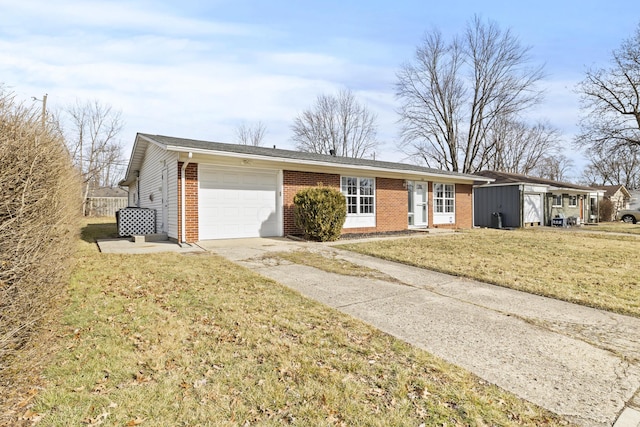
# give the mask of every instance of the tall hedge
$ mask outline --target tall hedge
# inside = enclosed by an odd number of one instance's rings
[[[73,167],[63,138],[57,128],[48,123],[43,126],[40,108],[27,107],[16,102],[14,95],[4,92],[0,86],[0,375],[8,367],[11,357],[20,354],[32,335],[50,316],[64,291],[73,250],[76,245],[79,228],[80,196],[80,181]]]
[[[346,217],[346,201],[344,195],[336,189],[329,187],[320,186],[316,187],[312,187],[301,190],[294,196],[294,211],[296,226],[301,229],[307,239],[319,241],[333,241],[339,239]]]

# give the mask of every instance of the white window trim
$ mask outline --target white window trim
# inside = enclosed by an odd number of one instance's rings
[[[377,199],[376,192],[376,180],[374,177],[358,176],[345,176],[340,176],[340,190],[345,197],[354,196],[354,195],[348,195],[343,188],[343,178],[357,178],[357,192],[356,196],[357,200],[357,209],[358,213],[348,213],[343,228],[355,228],[376,227],[376,221],[375,216]],[[360,213],[360,205],[361,197],[373,197],[373,204],[372,206],[373,212],[369,213]],[[372,181],[372,195],[360,195],[360,179],[368,179]]]
[[[569,207],[577,207],[578,205],[578,196],[576,195],[569,195],[569,199],[568,204]],[[571,200],[575,200],[575,204],[571,202],[573,201]]]
[[[432,185],[432,198],[433,224],[455,224],[456,220],[456,193],[455,184],[451,184],[434,182]],[[446,197],[446,186],[448,185],[453,186],[452,191],[453,197],[451,198]],[[450,212],[445,212],[447,200],[453,200],[453,205],[452,203],[453,210]],[[437,185],[443,185],[443,197],[437,197]],[[443,212],[437,212],[437,200],[442,200],[442,204]]]
[[[562,207],[563,205],[563,196],[561,195],[552,194],[552,207]],[[559,197],[560,203],[558,204],[556,204],[556,198]]]

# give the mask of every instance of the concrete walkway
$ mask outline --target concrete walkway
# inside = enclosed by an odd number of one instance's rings
[[[309,297],[363,320],[380,329],[474,373],[484,379],[584,426],[636,427],[640,425],[640,399],[634,396],[640,386],[640,319],[624,316],[420,269],[340,250],[326,244],[298,242],[282,239],[243,239],[235,240],[200,242],[200,246],[299,291]],[[316,251],[376,269],[391,276],[400,282],[358,278],[323,272],[311,267],[276,261],[268,256],[270,252],[299,249]]]

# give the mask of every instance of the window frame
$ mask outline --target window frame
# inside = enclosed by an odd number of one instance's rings
[[[443,214],[455,214],[455,184],[439,183],[433,183],[433,211],[434,215]],[[451,191],[447,191],[447,187],[451,187]],[[441,185],[442,191],[438,191]],[[437,195],[441,192],[441,196]]]
[[[340,176],[340,190],[345,197],[347,202],[347,217],[370,217],[375,216],[376,196],[376,181],[374,177],[354,176]],[[371,184],[363,187],[362,181],[367,181]],[[348,180],[355,180],[355,185],[352,185]],[[356,191],[354,193],[349,193],[350,188]],[[366,188],[370,190],[367,192],[362,192]],[[355,199],[355,204],[353,204],[351,199]],[[351,211],[352,207],[355,208],[355,212]]]
[[[561,194],[552,194],[552,207],[562,207],[563,205],[563,195]],[[556,203],[557,198],[559,201],[559,203]]]
[[[576,195],[571,195],[571,193],[568,197],[568,206],[571,207],[577,207],[578,205],[578,196]]]

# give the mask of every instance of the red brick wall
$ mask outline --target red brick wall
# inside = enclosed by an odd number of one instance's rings
[[[340,189],[340,175],[334,174],[329,174],[291,171],[283,170],[283,203],[284,235],[295,234],[300,234],[300,230],[295,226],[294,213],[294,207],[293,200],[296,193],[303,188],[318,186],[319,184]]]
[[[353,228],[343,229],[343,234],[354,233],[361,233],[382,232],[406,230],[408,227],[408,205],[407,190],[404,186],[404,179],[376,178],[376,227],[364,228]]]
[[[455,188],[456,194],[455,206],[456,214],[456,228],[466,228],[464,229],[472,228],[473,224],[472,210],[472,185],[466,184],[456,184]]]
[[[452,224],[433,224],[433,183],[429,181],[429,204],[430,208],[429,223],[429,227],[438,228],[472,228],[473,219],[472,218],[472,185],[466,184],[455,184],[455,222]]]
[[[199,240],[198,232],[199,230],[198,205],[198,163],[189,163],[186,168],[185,173],[185,201],[186,209],[185,211],[186,225],[185,229],[186,233],[186,242],[194,242]],[[182,235],[182,168],[183,162],[178,162],[178,240],[183,242]]]
[[[407,230],[408,213],[407,200],[407,191],[403,186],[404,180],[396,179],[376,178],[376,227],[342,229],[343,234],[354,233],[364,233]],[[299,234],[300,230],[295,227],[293,198],[299,190],[312,186],[317,186],[320,182],[324,185],[340,189],[340,175],[291,171],[284,170],[283,174],[284,234]]]

